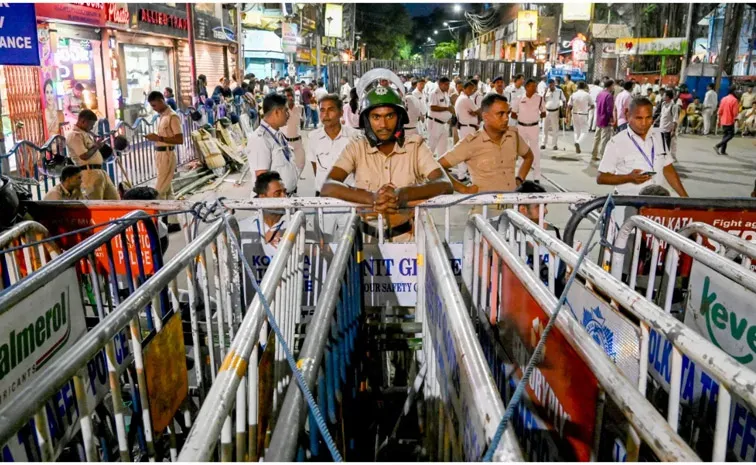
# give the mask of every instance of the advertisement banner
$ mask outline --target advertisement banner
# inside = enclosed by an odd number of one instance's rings
[[[681,37],[675,38],[638,38],[627,37],[616,39],[616,46],[617,54],[622,56],[635,55],[674,56],[684,55],[687,50],[687,40]]]
[[[571,2],[563,3],[562,20],[565,21],[590,21],[592,16],[592,9],[593,5],[592,3],[578,2],[573,3]]]
[[[538,12],[535,10],[518,11],[517,24],[517,41],[533,41],[537,40],[538,32]]]
[[[534,370],[526,389],[530,401],[521,404],[521,413],[515,421],[521,441],[536,441],[545,447],[531,451],[526,459],[537,461],[589,461],[594,453],[593,449],[599,391],[598,381],[590,369],[557,328],[553,328],[546,342],[542,360]],[[518,277],[506,264],[501,263],[499,322],[496,329],[502,333],[504,349],[509,359],[515,363],[515,379],[509,382],[513,384],[519,379],[535,348],[548,321],[548,316],[527,290]],[[546,447],[550,443],[557,447]],[[548,436],[549,440],[545,441],[543,436]]]
[[[29,212],[35,220],[44,225],[49,231],[51,235],[55,235],[89,226],[103,223],[117,219],[134,210],[121,207],[100,207],[66,206],[62,215],[60,204],[54,205],[44,202],[38,202],[30,205]],[[111,240],[116,273],[120,275],[126,275],[126,262],[128,258],[134,276],[138,276],[139,272],[133,231],[130,227],[126,233],[128,245],[128,257],[126,257],[124,248],[120,236]],[[155,270],[154,254],[159,253],[159,246],[157,242],[153,245],[143,222],[139,222],[137,228],[143,266],[146,275],[152,275]],[[92,231],[79,235],[66,237],[59,240],[64,250],[70,248],[82,240],[107,228],[108,226],[96,227]],[[106,271],[110,269],[105,247],[98,247],[95,254],[100,271]],[[156,210],[140,209],[148,214],[156,214]]]
[[[325,15],[325,37],[342,38],[343,36],[343,5],[339,4],[326,4]]]
[[[40,66],[38,47],[37,25],[34,3],[0,3],[0,65],[13,65]]]
[[[58,20],[80,24],[85,24],[93,26],[105,26],[107,18],[106,3],[91,3],[79,2],[75,3],[59,2],[55,3],[36,3],[36,15],[41,18],[47,19]]]
[[[298,25],[293,23],[282,23],[282,40],[281,38],[282,48],[284,53],[297,53]]]
[[[609,303],[599,297],[582,283],[575,281],[569,289],[566,304],[574,318],[585,328],[587,332],[634,386],[638,385],[640,366],[640,340],[641,336],[639,328],[617,310]]]

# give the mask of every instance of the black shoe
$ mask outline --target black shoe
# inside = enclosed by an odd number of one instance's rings
[[[545,150],[546,148],[546,146],[545,145],[541,145],[540,148],[541,150]]]
[[[556,146],[553,146],[553,150],[558,150],[558,146],[554,145]]]
[[[576,151],[577,154],[581,154],[581,152],[580,145],[577,143],[575,143],[575,147]]]
[[[715,152],[716,153],[719,155],[720,153],[719,149],[719,145],[716,145],[714,146]]]
[[[719,154],[725,156],[729,156],[729,154],[725,152],[719,152]]]
[[[535,183],[539,185],[540,185],[540,180],[534,180]]]

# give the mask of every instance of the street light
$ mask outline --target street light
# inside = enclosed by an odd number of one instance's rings
[[[459,13],[462,9],[461,5],[457,4],[455,4],[454,7],[454,11],[457,13]]]
[[[450,24],[446,21],[442,23],[444,24],[443,25],[446,27],[450,26],[448,25]]]
[[[433,34],[434,32],[434,35],[436,35],[438,34],[438,30],[434,30]]]

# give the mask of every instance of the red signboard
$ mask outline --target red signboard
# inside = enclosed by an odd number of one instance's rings
[[[692,222],[703,222],[750,242],[756,242],[756,211],[740,210],[704,210],[682,209],[670,209],[641,207],[640,214],[675,231],[679,231]],[[713,244],[704,239],[703,244],[716,251],[719,244]]]
[[[30,207],[30,213],[34,220],[44,225],[49,231],[52,236],[117,219],[134,210],[133,209],[114,207],[96,207],[51,205],[45,202],[37,202]],[[126,233],[128,245],[125,249],[119,236],[111,241],[115,268],[117,274],[126,275],[126,263],[127,257],[131,266],[133,276],[138,276],[139,272],[133,233],[130,227]],[[148,276],[154,272],[153,248],[147,231],[143,222],[139,222],[137,227],[144,271]],[[88,237],[107,228],[109,225],[95,228],[89,232],[83,234],[62,238],[58,242],[64,250],[69,249]],[[95,255],[100,271],[110,271],[106,248],[102,246],[96,250]],[[150,215],[158,211],[141,209]],[[128,250],[128,258],[124,251]]]
[[[549,436],[557,447],[559,456],[548,458],[559,461],[590,461],[592,456],[599,390],[598,381],[590,369],[557,328],[552,328],[546,342],[542,360],[533,372],[526,390],[530,400],[530,407],[543,423],[538,433]],[[501,285],[499,315],[499,325],[506,329],[505,350],[516,366],[517,379],[522,378],[522,370],[532,354],[548,321],[548,317],[515,274],[505,263],[501,262]],[[545,458],[548,451],[533,451],[537,456]]]
[[[93,3],[76,2],[72,3],[35,3],[36,14],[38,18],[57,20],[80,24],[85,24],[95,26],[105,26],[107,18],[106,3]]]
[[[130,17],[130,15],[127,7],[122,7],[126,4],[113,3],[109,3],[106,10],[107,20],[110,23],[120,25],[128,25]]]
[[[151,24],[167,26],[183,30],[188,30],[188,19],[177,16],[152,10],[144,9],[140,9],[139,19],[141,22],[145,22]]]

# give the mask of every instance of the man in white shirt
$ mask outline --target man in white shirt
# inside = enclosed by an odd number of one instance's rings
[[[545,149],[548,144],[549,135],[551,134],[553,142],[553,149],[558,151],[559,125],[559,119],[560,109],[562,105],[566,104],[565,96],[561,88],[557,87],[554,79],[549,79],[548,83],[548,87],[544,95],[546,114],[543,127],[544,128],[543,141],[539,149]]]
[[[426,125],[427,124],[426,117],[428,113],[427,99],[424,90],[425,90],[426,82],[423,78],[419,78],[414,84],[414,89],[412,94],[420,104],[421,114],[420,122],[415,124],[419,134],[423,136],[427,140],[428,137]],[[414,121],[410,119],[410,126]]]
[[[491,92],[504,96],[504,80],[502,76],[497,76],[493,81],[493,88]]]
[[[409,124],[405,128],[405,134],[410,135],[415,134],[419,134],[419,126],[424,119],[427,112],[425,105],[420,100],[416,94],[413,92],[405,95],[404,98],[409,120]]]
[[[588,133],[588,122],[589,110],[595,107],[591,98],[586,89],[586,84],[583,80],[577,83],[577,91],[571,95],[568,107],[572,112],[572,118],[574,130],[574,141],[576,153],[581,154],[581,145]]]
[[[453,113],[453,108],[449,99],[448,90],[450,83],[450,79],[444,76],[439,79],[437,88],[429,95],[429,114],[427,122],[428,128],[428,144],[430,149],[437,157],[442,155],[448,151],[448,123]]]
[[[479,108],[474,101],[472,97],[477,93],[477,86],[471,81],[467,81],[464,85],[463,92],[457,99],[455,105],[455,111],[458,119],[459,135],[459,140],[464,140],[468,135],[475,134],[479,129]],[[452,173],[457,179],[461,180],[468,177],[468,171],[466,163],[462,162],[450,169]]]
[[[511,113],[512,117],[518,119],[518,132],[531,148],[534,156],[534,181],[540,183],[541,174],[540,163],[540,152],[538,143],[539,135],[539,127],[540,119],[546,117],[546,113],[544,98],[536,93],[537,86],[534,79],[529,79],[524,87],[525,94],[515,99],[512,103],[512,108]]]
[[[340,90],[340,97],[344,103],[345,102],[348,101],[350,97],[351,87],[348,83],[346,78],[342,77],[340,80],[341,85]]]
[[[596,103],[596,99],[602,90],[601,81],[599,80],[594,80],[593,84],[588,84],[588,91],[594,107]],[[595,131],[596,127],[595,108],[592,108],[589,115],[590,125],[590,131]]]
[[[718,97],[716,92],[714,89],[714,84],[712,83],[707,86],[707,91],[704,98],[702,116],[703,114],[703,135],[708,135],[711,130],[712,122],[713,118],[716,113],[718,105]]]
[[[281,127],[280,130],[294,151],[294,158],[297,169],[301,174],[305,165],[305,153],[300,132],[300,125],[302,117],[303,108],[295,103],[293,88],[287,87],[284,92],[287,102],[287,106],[289,110],[289,117],[285,126]]]
[[[672,157],[660,134],[651,130],[653,123],[651,102],[645,96],[630,100],[625,118],[628,122],[628,128],[617,133],[607,145],[598,170],[597,183],[601,185],[614,185],[616,195],[637,195],[644,187],[654,184],[660,185],[665,180],[682,197],[688,196],[673,165]]]
[[[328,92],[324,87],[324,85],[323,81],[319,81],[317,89],[313,92],[315,96],[318,101],[329,93]]]
[[[249,139],[245,150],[248,158],[250,169],[256,177],[268,171],[277,171],[280,175],[286,189],[291,196],[297,192],[297,182],[299,175],[295,162],[294,154],[285,137],[279,130],[286,125],[289,115],[289,109],[286,97],[275,93],[270,93],[263,98],[263,118],[258,128]]]
[[[634,80],[636,79],[631,79],[631,81],[633,85],[631,93],[633,97],[641,96],[646,94],[642,94],[642,90],[640,85]]]
[[[547,78],[544,74],[538,84],[537,89],[537,93],[542,96],[545,96],[546,92],[548,88]]]
[[[674,93],[671,89],[664,92],[663,100],[660,111],[659,131],[666,148],[674,160],[676,159],[673,147],[673,140],[676,136],[679,116],[680,112],[680,106],[673,101]]]
[[[526,91],[523,85],[524,80],[524,76],[518,73],[510,84],[505,90],[505,96],[508,102],[512,103],[512,110],[514,113],[514,102],[524,95]],[[511,116],[509,122],[509,127],[517,127],[518,122],[517,118]]]
[[[628,123],[626,119],[627,109],[632,98],[631,92],[633,84],[633,81],[627,81],[623,83],[623,90],[615,97],[614,114],[618,132],[626,129]]]

